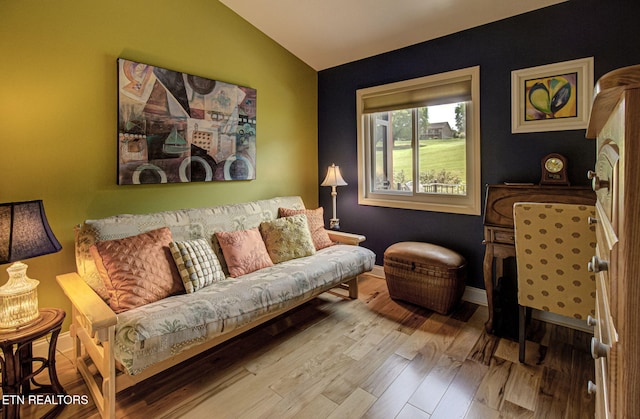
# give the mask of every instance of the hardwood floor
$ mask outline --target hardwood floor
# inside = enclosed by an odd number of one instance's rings
[[[519,364],[517,342],[485,334],[483,324],[487,317],[486,307],[465,302],[451,315],[445,316],[389,299],[384,279],[365,274],[360,281],[360,299],[353,301],[332,293],[326,293],[290,314],[119,394],[117,406],[117,418],[403,418],[593,418],[594,398],[586,393],[586,381],[594,379],[594,365],[587,348],[590,336],[585,333],[538,322],[536,342],[528,342],[526,364]],[[68,360],[60,354],[57,359],[60,380],[69,394],[86,395],[88,391]],[[89,405],[68,405],[60,417],[97,418],[97,410],[89,398]],[[31,406],[23,410],[23,418],[38,418],[43,412]]]

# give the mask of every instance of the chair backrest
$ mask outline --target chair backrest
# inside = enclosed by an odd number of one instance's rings
[[[588,271],[588,262],[595,253],[596,239],[594,225],[589,224],[588,217],[595,217],[595,206],[548,203],[515,203],[514,208],[515,242],[518,280],[518,301],[520,305],[579,319],[586,319],[588,314],[595,315],[595,274]]]

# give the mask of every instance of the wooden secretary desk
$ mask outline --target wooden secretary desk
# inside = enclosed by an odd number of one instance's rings
[[[487,185],[484,218],[484,235],[485,253],[483,265],[483,273],[487,299],[489,316],[484,328],[489,333],[493,333],[494,325],[494,305],[493,298],[495,281],[502,276],[504,260],[509,257],[515,257],[515,247],[513,217],[513,205],[517,202],[553,202],[558,203],[595,205],[596,195],[589,186],[549,186],[527,185]]]

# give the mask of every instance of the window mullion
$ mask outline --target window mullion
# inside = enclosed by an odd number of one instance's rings
[[[418,109],[413,107],[412,112],[412,141],[413,157],[412,161],[413,179],[413,186],[412,191],[414,196],[418,194],[419,190],[419,184],[420,180],[419,175],[419,159],[420,145],[418,127]]]

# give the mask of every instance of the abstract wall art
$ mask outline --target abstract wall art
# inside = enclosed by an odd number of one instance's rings
[[[586,128],[591,103],[593,84],[593,57],[581,59],[512,71],[512,133],[529,132],[554,131]]]
[[[255,89],[222,82],[120,58],[118,62],[118,184],[146,184],[206,181],[255,180],[256,154],[256,107],[257,93]]]

